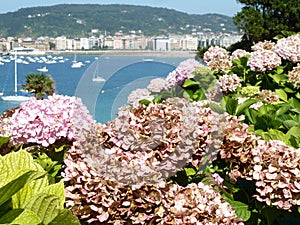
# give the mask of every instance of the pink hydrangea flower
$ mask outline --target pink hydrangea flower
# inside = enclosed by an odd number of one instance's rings
[[[275,44],[274,50],[278,55],[284,59],[294,62],[300,62],[300,34],[296,34],[285,38],[283,38],[278,40],[276,46]]]
[[[30,100],[22,103],[12,116],[10,120],[11,124],[11,128],[12,142],[15,144],[36,143],[46,147],[63,138],[65,138],[70,141],[74,141],[82,137],[81,131],[90,128],[94,123],[94,121],[87,109],[79,98],[59,95],[48,96],[48,99],[40,100],[33,98]]]
[[[248,61],[248,65],[252,71],[260,72],[264,72],[272,70],[277,67],[281,65],[281,59],[274,51],[268,50],[262,50],[258,51],[252,52],[251,56]]]

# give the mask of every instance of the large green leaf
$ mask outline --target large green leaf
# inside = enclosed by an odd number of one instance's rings
[[[8,200],[22,188],[28,183],[38,178],[42,175],[41,172],[32,171],[28,171],[27,169],[27,171],[22,173],[22,175],[16,178],[0,188],[0,206]]]
[[[237,216],[239,218],[243,219],[243,221],[245,221],[249,220],[251,216],[251,212],[248,208],[248,205],[242,202],[237,201],[233,201],[229,199],[226,199],[226,200],[232,207],[234,209]]]
[[[0,157],[0,187],[1,187],[7,183],[7,181],[9,173],[7,167],[7,166],[4,159],[2,158],[4,157]]]
[[[183,87],[185,88],[190,87],[199,87],[199,82],[195,81],[191,79],[186,79],[182,86]]]
[[[287,96],[286,92],[282,89],[276,89],[275,92],[276,95],[281,99],[285,101],[287,101]]]
[[[59,183],[53,184],[46,187],[41,190],[41,193],[48,194],[50,194],[58,196],[60,200],[60,208],[63,209],[64,207],[65,197],[65,193],[63,180],[62,179]]]
[[[220,114],[223,114],[225,111],[221,105],[213,102],[208,104],[210,105],[209,106],[212,110],[212,111],[216,112]]]
[[[261,135],[263,139],[267,141],[272,140],[279,140],[285,142],[287,144],[288,144],[288,140],[285,134],[282,132],[278,130],[274,129],[271,129],[266,132],[263,132]]]
[[[39,194],[34,196],[31,200],[29,200],[25,206],[25,210],[26,209],[30,210],[36,213],[42,221],[43,224],[48,224],[54,220],[54,218],[58,216],[59,212],[59,209],[60,201],[58,197],[54,195],[43,194]]]
[[[244,111],[245,109],[249,108],[249,106],[260,101],[261,100],[255,99],[249,99],[240,104],[238,104],[236,110],[235,115],[237,116],[241,115]]]
[[[23,150],[19,150],[18,152],[12,152],[4,156],[3,159],[6,161],[7,169],[11,175],[9,179],[14,179],[14,177],[18,176],[25,170],[30,170],[40,172],[41,178],[39,179],[33,180],[29,183],[24,186],[21,190],[12,197],[13,208],[22,208],[25,202],[33,197],[34,194],[40,193],[40,190],[48,185],[48,180],[46,176],[42,176],[41,174],[47,174],[44,170],[38,163],[34,162],[32,156],[27,152]]]
[[[48,225],[59,225],[63,224],[74,225],[80,225],[80,223],[77,217],[72,214],[70,210],[64,209],[59,210],[59,213],[57,217]]]
[[[30,210],[24,209],[16,209],[9,211],[9,212],[0,218],[0,224],[12,224],[31,225],[37,225],[41,223],[42,222],[38,215]]]
[[[283,124],[285,128],[289,130],[290,129],[295,126],[299,125],[299,123],[293,120],[285,120],[287,121],[283,121]]]
[[[226,102],[226,110],[229,114],[234,115],[236,114],[236,112],[238,104],[238,100],[232,98],[228,98]]]

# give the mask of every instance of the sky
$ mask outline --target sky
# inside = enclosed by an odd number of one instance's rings
[[[191,14],[217,13],[229,16],[233,16],[241,10],[242,4],[238,4],[236,0],[10,0],[5,2],[5,4],[1,4],[0,13],[14,12],[21,8],[33,7],[38,6],[49,6],[59,4],[120,4],[141,5],[157,7],[162,7],[172,9],[179,11],[184,12]]]

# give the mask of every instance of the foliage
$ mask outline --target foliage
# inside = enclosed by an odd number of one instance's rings
[[[0,215],[0,224],[26,224],[30,225],[47,224],[55,224],[59,221],[67,220],[69,224],[79,224],[77,218],[72,215],[69,210],[64,209],[64,204],[65,198],[63,182],[50,185],[43,169],[39,164],[34,162],[30,154],[23,150],[19,150],[18,152],[12,152],[0,158],[0,175],[1,179],[0,184],[0,204],[2,209]]]
[[[239,0],[238,2],[245,5],[242,9],[242,11],[238,13],[234,16],[234,22],[238,28],[244,31],[245,33],[243,40],[250,43],[266,40],[270,40],[278,35],[288,31],[293,32],[299,32],[300,28],[299,24],[300,20],[299,13],[300,15],[300,3],[298,0],[276,1],[265,1]]]
[[[53,95],[55,91],[55,82],[50,75],[46,75],[42,73],[37,74],[31,73],[26,76],[26,84],[22,86],[25,88],[23,89],[35,94],[33,95],[38,99],[42,99],[46,96],[44,95]]]
[[[223,23],[226,27],[226,31],[237,31],[233,23],[232,18],[224,15],[215,14],[191,15],[173,10],[162,8],[142,6],[120,5],[113,4],[109,5],[89,4],[61,4],[59,5],[43,7],[24,8],[17,11],[4,14],[0,14],[0,34],[2,37],[13,36],[31,36],[35,37],[44,36],[48,36],[52,37],[61,36],[86,37],[90,33],[92,29],[98,29],[102,34],[106,33],[111,35],[122,30],[123,33],[126,34],[133,30],[137,31],[141,30],[144,35],[156,35],[173,33],[174,34],[181,34],[192,33],[192,28],[204,27],[209,28],[214,32],[221,32],[223,27],[219,25]],[[185,26],[189,23],[189,27]]]

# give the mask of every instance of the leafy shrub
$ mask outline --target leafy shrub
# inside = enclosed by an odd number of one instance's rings
[[[0,156],[0,205],[2,209],[0,215],[0,224],[22,224],[26,225],[43,224],[61,224],[67,221],[68,224],[79,224],[77,218],[72,215],[70,211],[64,208],[65,195],[63,181],[55,184],[49,184],[48,179],[44,170],[39,164],[34,162],[30,154],[23,150],[19,150],[18,152],[12,152],[4,156]]]

